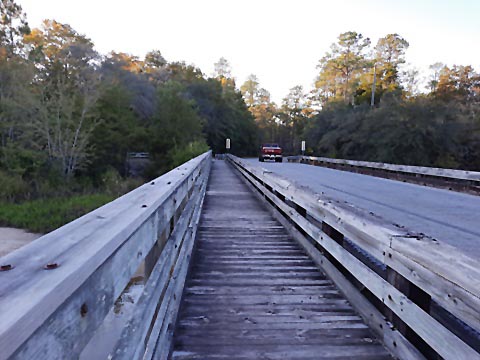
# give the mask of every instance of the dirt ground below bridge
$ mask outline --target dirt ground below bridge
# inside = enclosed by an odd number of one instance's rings
[[[31,233],[21,229],[12,228],[4,227],[0,227],[0,258],[15,250],[25,245],[42,236],[42,234]]]

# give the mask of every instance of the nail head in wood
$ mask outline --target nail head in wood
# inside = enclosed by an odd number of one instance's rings
[[[13,269],[14,267],[13,265],[9,264],[5,264],[0,266],[0,271],[8,271]]]
[[[57,263],[49,263],[45,265],[44,269],[49,270],[55,269],[59,267],[59,264]]]
[[[81,306],[80,311],[81,317],[85,317],[86,316],[88,312],[88,308],[86,304],[87,303],[83,303]]]

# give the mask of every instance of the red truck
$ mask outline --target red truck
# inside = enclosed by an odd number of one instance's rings
[[[276,162],[282,162],[283,158],[282,157],[282,149],[278,144],[274,143],[264,143],[260,148],[259,161],[262,162],[266,160],[273,160]]]

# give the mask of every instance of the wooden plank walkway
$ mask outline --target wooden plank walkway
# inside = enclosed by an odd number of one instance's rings
[[[223,161],[214,161],[196,241],[196,248],[191,270],[187,281],[174,339],[171,359],[352,359],[390,359],[389,354],[373,336],[368,328],[335,286],[317,267],[256,197],[227,163]]]

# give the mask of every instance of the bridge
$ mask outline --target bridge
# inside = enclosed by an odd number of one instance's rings
[[[448,241],[405,227],[404,219],[418,217],[412,210],[405,217],[401,206],[386,216],[382,212],[389,204],[341,188],[340,179],[346,178],[346,172],[299,164],[257,164],[230,155],[216,161],[208,151],[149,183],[0,259],[0,359],[348,359],[480,359],[480,271],[477,253],[468,250],[478,248],[463,237],[468,234],[478,242],[477,229],[467,229],[468,223],[453,224],[458,231],[452,240],[451,232],[439,231]],[[478,185],[477,174],[446,173],[439,170],[343,163],[321,158],[296,157],[289,160],[359,172],[373,172],[377,175],[475,193]],[[325,180],[329,175],[317,177],[321,188],[304,187],[308,171],[337,171],[337,180]],[[141,278],[138,294],[113,328],[111,324],[128,292],[138,283]],[[339,192],[369,202],[367,208],[339,197]],[[293,179],[290,169],[293,165],[303,170]],[[478,225],[478,212],[469,216]],[[374,202],[381,203],[373,212],[369,207]],[[407,184],[425,192],[428,188]],[[429,219],[436,219],[430,214],[422,214]]]

